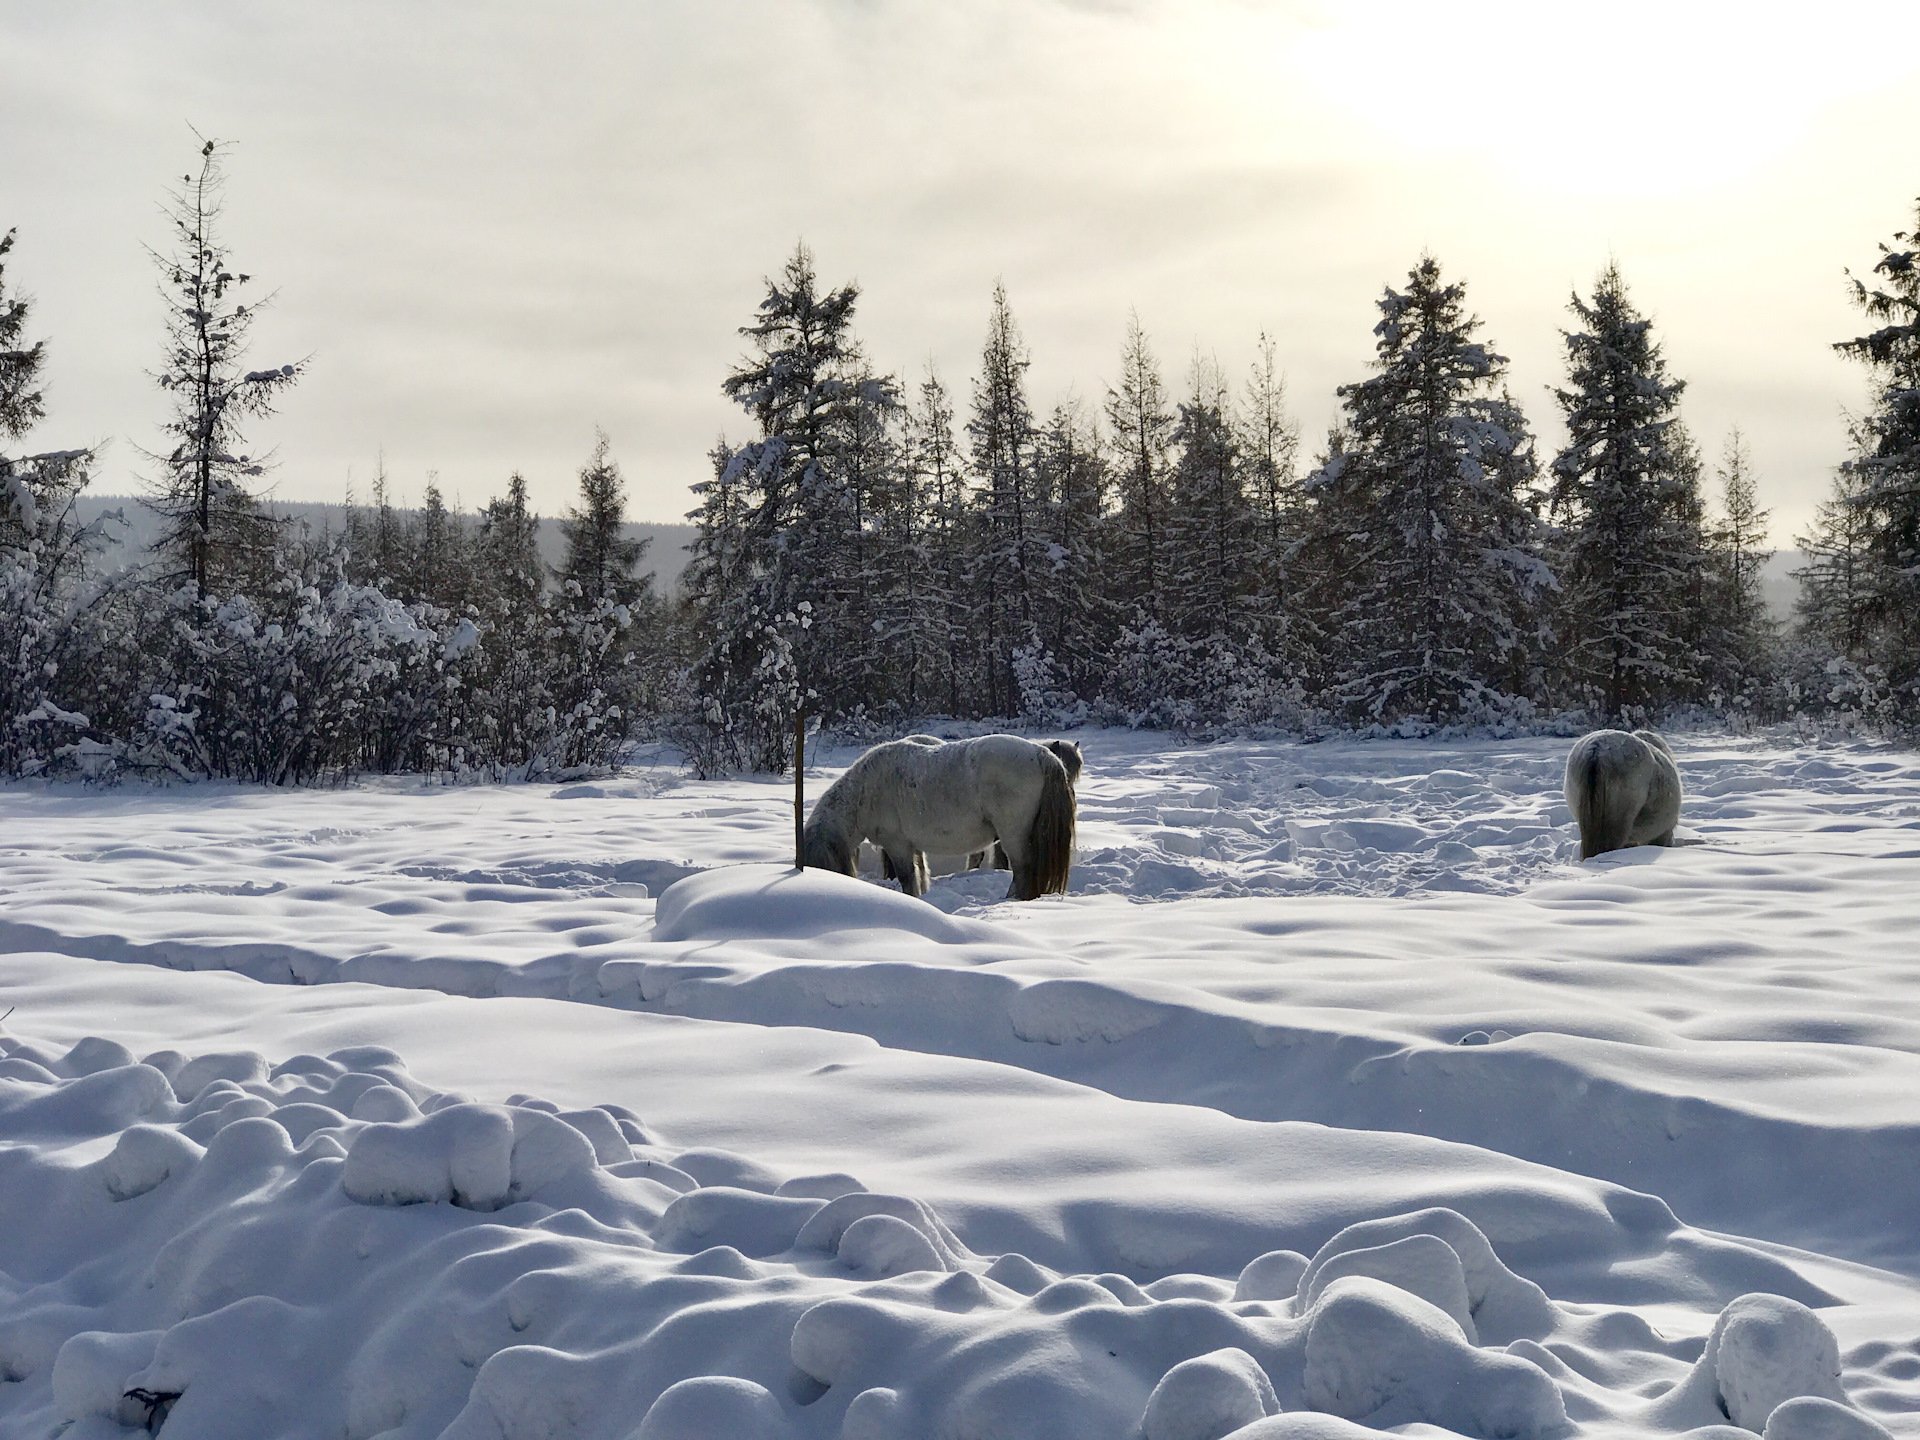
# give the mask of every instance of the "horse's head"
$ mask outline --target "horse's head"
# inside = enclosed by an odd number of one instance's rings
[[[1084,764],[1081,748],[1077,742],[1056,739],[1045,742],[1045,747],[1061,761],[1066,770],[1069,783],[1076,784]]]
[[[816,819],[808,823],[803,832],[802,863],[805,868],[817,868],[851,876],[857,874],[852,846],[845,835],[838,827],[822,824]]]

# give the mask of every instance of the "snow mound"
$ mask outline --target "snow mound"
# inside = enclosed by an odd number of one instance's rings
[[[769,1390],[753,1381],[721,1376],[701,1376],[677,1382],[662,1393],[647,1412],[633,1440],[748,1440],[784,1440],[791,1435],[783,1410]]]
[[[372,1206],[449,1202],[469,1210],[491,1211],[538,1193],[545,1185],[598,1163],[592,1140],[562,1119],[534,1108],[454,1104],[415,1121],[367,1124],[351,1141],[341,1182],[348,1197]]]
[[[1527,1359],[1478,1349],[1468,1344],[1451,1318],[1430,1303],[1378,1279],[1356,1275],[1331,1282],[1313,1307],[1308,1322],[1304,1394],[1310,1407],[1379,1428],[1419,1423],[1438,1425],[1460,1434],[1481,1437],[1532,1437],[1552,1434],[1568,1424],[1565,1406],[1555,1382]]]
[[[1304,1275],[1299,1299],[1310,1308],[1333,1283],[1350,1275],[1375,1278],[1426,1301],[1454,1321],[1469,1344],[1479,1343],[1460,1255],[1444,1241],[1429,1233],[1417,1233],[1377,1246],[1341,1251],[1312,1268],[1311,1277]]]
[[[1769,1414],[1762,1434],[1763,1440],[1891,1440],[1890,1432],[1871,1419],[1835,1400],[1816,1396],[1801,1396],[1781,1402]]]
[[[1023,1040],[1055,1046],[1094,1041],[1118,1042],[1143,1033],[1167,1019],[1168,1009],[1107,985],[1081,980],[1046,980],[1022,988],[1009,1000],[1008,1013],[1014,1034]]]
[[[670,885],[657,899],[653,939],[670,942],[758,939],[810,939],[852,931],[897,931],[940,944],[957,945],[1008,939],[984,922],[953,917],[899,891],[827,871],[770,865],[737,865],[691,875]]]
[[[1314,1411],[1298,1411],[1283,1413],[1254,1423],[1231,1434],[1230,1440],[1378,1440],[1379,1431],[1336,1416]]]
[[[1144,1440],[1217,1440],[1277,1411],[1280,1407],[1272,1382],[1257,1361],[1243,1350],[1227,1348],[1181,1362],[1168,1371],[1150,1393],[1142,1422]]]
[[[924,1271],[945,1271],[947,1266],[929,1238],[913,1225],[891,1215],[871,1214],[854,1221],[842,1234],[836,1250],[837,1258],[856,1274],[868,1278],[885,1278]]]
[[[1736,1298],[1723,1309],[1711,1333],[1700,1364],[1711,1372],[1722,1409],[1734,1423],[1756,1433],[1765,1429],[1775,1408],[1801,1396],[1844,1402],[1837,1343],[1831,1331],[1812,1310],[1799,1302],[1775,1295],[1751,1294]]]
[[[1297,1298],[1302,1307],[1311,1305],[1327,1287],[1322,1275],[1368,1275],[1420,1296],[1454,1318],[1470,1343],[1507,1343],[1518,1338],[1536,1338],[1549,1332],[1555,1323],[1552,1305],[1538,1285],[1515,1274],[1499,1259],[1485,1234],[1466,1217],[1450,1209],[1437,1207],[1360,1223],[1344,1228],[1321,1247],[1301,1275]],[[1465,1313],[1460,1313],[1460,1291],[1464,1291]],[[1453,1281],[1457,1266],[1459,1286]]]
[[[1249,1262],[1242,1270],[1236,1280],[1233,1296],[1235,1301],[1290,1301],[1297,1295],[1302,1277],[1309,1264],[1308,1257],[1291,1250],[1269,1251]]]
[[[1759,1292],[1739,1295],[1721,1308],[1697,1361],[1683,1380],[1649,1407],[1649,1419],[1675,1426],[1726,1423],[1755,1434],[1776,1429],[1785,1435],[1867,1437],[1879,1427],[1848,1409],[1836,1337],[1817,1313],[1802,1303],[1780,1295]]]
[[[875,1192],[860,1191],[839,1196],[818,1209],[799,1230],[795,1242],[798,1248],[832,1253],[847,1261],[847,1234],[866,1219],[887,1218],[910,1230],[922,1240],[938,1264],[934,1268],[951,1270],[959,1268],[967,1252],[953,1233],[928,1206],[911,1197]]]
[[[147,1124],[136,1124],[121,1132],[111,1153],[98,1164],[107,1192],[116,1200],[129,1200],[150,1192],[175,1174],[186,1174],[204,1153],[204,1149],[176,1130]]]
[[[801,1197],[781,1197],[747,1190],[718,1186],[695,1189],[674,1199],[660,1218],[654,1237],[663,1249],[690,1254],[722,1244],[751,1257],[776,1255],[792,1248],[805,1223],[822,1208],[823,1202]]]

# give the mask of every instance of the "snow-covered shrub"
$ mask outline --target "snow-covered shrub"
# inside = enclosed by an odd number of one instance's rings
[[[1122,630],[1113,648],[1101,705],[1103,717],[1128,725],[1158,728],[1185,728],[1195,723],[1196,717],[1191,698],[1196,688],[1190,642],[1175,635],[1154,619],[1140,617]]]
[[[550,731],[544,747],[547,761],[556,769],[609,764],[630,734],[640,698],[642,669],[630,633],[636,620],[629,606],[605,595],[596,600],[583,594],[576,580],[563,581],[555,635],[558,662],[554,676]]]
[[[1062,669],[1042,640],[1036,636],[1015,650],[1012,663],[1020,705],[1020,718],[1031,724],[1056,726],[1083,723],[1087,717],[1088,708],[1085,701],[1076,696]]]
[[[668,722],[665,735],[684,751],[690,765],[701,778],[739,771],[781,773],[792,760],[793,705],[800,688],[792,634],[811,628],[811,605],[802,601],[798,610],[715,638],[710,649],[683,679],[685,703]]]
[[[300,783],[336,770],[436,768],[451,762],[461,742],[455,718],[462,672],[478,642],[477,627],[426,606],[403,604],[370,585],[355,584],[325,560],[281,572],[262,595],[199,598],[185,586],[158,601],[163,637],[147,712],[135,738],[134,755],[185,776],[216,776],[277,784]]]
[[[1116,644],[1101,707],[1104,719],[1135,726],[1200,730],[1279,726],[1292,729],[1314,728],[1315,714],[1304,686],[1291,667],[1270,652],[1257,634],[1244,639],[1219,633],[1193,639],[1174,635],[1154,620],[1145,620],[1125,629]]]
[[[60,764],[66,752],[96,737],[92,704],[104,685],[111,691],[112,667],[108,662],[110,615],[119,586],[94,579],[93,564],[112,541],[109,528],[119,520],[115,511],[82,525],[75,517],[73,502],[86,482],[86,451],[10,460],[0,455],[0,775],[35,774]]]

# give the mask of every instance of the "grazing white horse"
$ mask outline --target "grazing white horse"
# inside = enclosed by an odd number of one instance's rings
[[[1084,757],[1078,742],[1055,739],[1043,742],[1046,748],[1054,753],[1066,768],[1069,784],[1075,786],[1084,767]],[[995,843],[968,854],[965,859],[965,870],[1011,868],[1003,850]],[[937,746],[947,743],[939,737],[925,734],[915,734],[903,738],[906,743]],[[886,879],[898,879],[891,864],[883,855],[883,872]]]
[[[1590,733],[1576,742],[1569,755],[1565,775],[1565,797],[1579,828],[1582,860],[1605,852],[1644,844],[1671,845],[1684,793],[1675,758],[1665,740],[1653,730],[1624,731],[1609,729]]]
[[[1015,735],[991,735],[949,743],[918,736],[880,744],[867,751],[821,796],[803,830],[803,864],[853,875],[860,841],[868,838],[881,848],[888,868],[908,895],[923,896],[929,883],[926,852],[969,854],[999,842],[1013,873],[1009,899],[1029,899],[1066,890],[1074,843],[1075,797],[1065,762],[1050,748]]]

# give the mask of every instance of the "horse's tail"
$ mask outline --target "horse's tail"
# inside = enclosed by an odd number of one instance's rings
[[[1582,860],[1627,847],[1633,816],[1631,796],[1613,782],[1617,778],[1598,744],[1586,744],[1573,758],[1569,774],[1568,796],[1580,834]]]
[[[1049,755],[1044,766],[1040,801],[1030,828],[1023,867],[1027,872],[1020,887],[1026,898],[1067,891],[1075,838],[1075,795],[1064,765],[1055,756]]]

